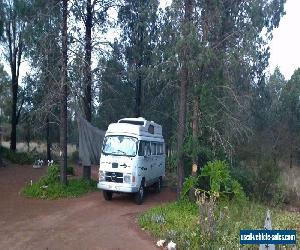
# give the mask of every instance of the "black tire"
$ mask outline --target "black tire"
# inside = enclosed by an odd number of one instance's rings
[[[162,184],[162,179],[160,176],[157,182],[156,182],[154,186],[155,190],[156,193],[160,193],[161,192]]]
[[[135,202],[137,205],[141,205],[143,203],[145,190],[144,185],[144,181],[142,181],[141,185],[137,193],[136,192],[134,196]]]
[[[112,199],[112,195],[114,194],[110,191],[104,190],[102,191],[104,199],[107,201],[113,200]]]

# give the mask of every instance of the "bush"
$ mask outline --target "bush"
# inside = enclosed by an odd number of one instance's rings
[[[74,175],[74,167],[72,166],[67,166],[67,175]]]
[[[269,158],[263,158],[256,162],[248,165],[239,165],[233,168],[232,169],[233,176],[240,182],[242,186],[246,193],[250,198],[257,199],[262,202],[268,203],[272,203],[274,205],[278,205],[284,201],[286,196],[286,191],[284,186],[281,180],[281,175],[280,170],[276,162]]]
[[[71,154],[70,159],[70,161],[77,164],[79,160],[79,152],[80,151],[76,150]]]
[[[40,180],[32,184],[27,184],[20,192],[26,197],[38,198],[43,199],[54,199],[72,197],[78,197],[90,191],[96,190],[96,181],[89,181],[81,179],[73,179],[69,180],[66,186],[60,184],[59,179],[59,168],[56,166],[49,166],[48,170],[46,175],[40,178]]]
[[[28,153],[22,152],[18,152],[10,151],[12,150],[0,146],[0,148],[2,155],[3,158],[13,163],[22,165],[27,164],[33,164],[34,160],[34,156]]]
[[[215,193],[219,195],[231,197],[235,197],[237,199],[245,199],[245,194],[241,186],[238,181],[234,179],[231,175],[228,164],[224,161],[215,160],[206,164],[200,174],[196,177],[188,177],[183,185],[182,196],[186,196],[191,188],[195,187],[204,191],[208,191],[211,193]]]
[[[209,234],[205,233],[205,223],[199,221],[199,208],[196,203],[192,203],[186,200],[179,201],[152,208],[140,216],[138,221],[142,228],[149,231],[157,240],[161,239],[172,240],[177,244],[178,249],[217,249],[221,248],[228,249],[239,249],[242,247],[239,243],[239,236],[240,229],[259,229],[263,227],[266,214],[267,207],[254,202],[246,201],[239,203],[232,201],[224,201],[217,203],[215,214],[217,223],[214,232],[213,239]],[[299,229],[300,213],[291,213],[276,209],[271,210],[272,227],[275,229]],[[300,248],[299,234],[297,234],[297,247]]]

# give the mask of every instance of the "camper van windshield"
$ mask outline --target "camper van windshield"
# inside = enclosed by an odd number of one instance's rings
[[[135,156],[137,151],[137,139],[133,137],[118,135],[120,136],[109,136],[105,137],[103,144],[103,153],[105,154],[118,155],[131,156]]]

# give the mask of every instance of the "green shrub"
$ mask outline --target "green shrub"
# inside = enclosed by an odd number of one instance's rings
[[[272,203],[274,205],[278,205],[284,201],[287,195],[287,192],[285,188],[281,179],[281,173],[279,168],[277,164],[273,159],[269,158],[262,158],[256,162],[240,164],[232,168],[231,171],[233,175],[239,182],[242,186],[248,196],[253,199],[257,199],[262,202],[268,203]]]
[[[239,243],[239,233],[241,229],[259,229],[263,227],[266,214],[267,207],[250,201],[245,201],[241,203],[233,201],[222,201],[217,203],[216,212],[218,222],[215,229],[213,238],[203,230],[205,223],[199,221],[199,207],[194,203],[184,200],[179,201],[152,208],[140,216],[138,221],[141,227],[150,232],[157,240],[161,239],[172,240],[177,244],[178,249],[239,249],[242,247]],[[291,213],[276,209],[271,210],[272,227],[275,229],[299,229],[300,213]],[[299,234],[297,234],[297,249],[300,247]],[[254,246],[248,246],[247,249]]]
[[[74,167],[72,166],[67,166],[67,175],[74,175]]]
[[[15,152],[9,149],[2,147],[0,147],[2,156],[5,159],[13,163],[18,164],[24,165],[25,164],[33,164],[34,160],[34,156],[28,153],[22,152]]]
[[[216,161],[209,162],[205,165],[200,174],[196,177],[191,176],[186,179],[183,186],[182,192],[182,196],[186,196],[190,189],[194,187],[205,191],[209,191],[211,193],[215,193],[219,194],[223,196],[235,197],[237,199],[245,199],[245,194],[242,187],[237,180],[234,179],[231,175],[228,164],[224,161],[214,160]],[[202,185],[208,182],[208,184]]]
[[[27,184],[21,191],[22,194],[27,197],[37,198],[44,199],[54,199],[72,197],[77,197],[82,195],[90,191],[96,190],[96,181],[89,181],[81,179],[73,179],[69,180],[67,185],[61,185],[59,181],[59,174],[60,172],[58,166],[49,166],[48,170],[46,175],[40,178],[40,180],[32,184]]]
[[[74,163],[77,163],[79,159],[79,152],[80,151],[76,150],[71,154],[70,159],[70,161]]]

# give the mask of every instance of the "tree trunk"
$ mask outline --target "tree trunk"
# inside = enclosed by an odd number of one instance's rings
[[[192,134],[193,142],[197,142],[198,141],[199,129],[199,101],[197,96],[195,95],[193,102],[193,108],[192,127]],[[192,169],[191,174],[192,176],[196,176],[197,175],[198,167],[198,154],[196,154],[194,153],[192,161]]]
[[[12,81],[11,89],[12,91],[12,100],[11,119],[11,126],[10,145],[10,149],[14,151],[16,150],[16,137],[17,119],[17,104],[18,86],[18,80],[16,74],[16,68],[15,63],[12,64],[14,64],[11,69],[12,77],[11,81]]]
[[[84,79],[85,84],[84,95],[84,108],[85,116],[87,121],[91,122],[92,114],[92,81],[91,64],[92,42],[92,36],[93,16],[92,9],[91,0],[87,0],[86,3],[86,10],[85,31],[85,51],[84,72]]]
[[[62,10],[63,14],[62,23],[62,55],[61,90],[60,114],[61,123],[60,121],[60,134],[61,156],[60,180],[61,184],[66,185],[67,183],[67,173],[66,175],[67,169],[67,94],[68,96],[67,89],[67,59],[68,61],[67,54],[67,27],[68,5],[68,0],[63,0],[63,5]]]
[[[91,64],[92,42],[92,34],[93,18],[93,14],[91,0],[87,0],[86,3],[86,10],[85,31],[85,59],[84,76],[85,80],[84,99],[84,110],[86,118],[87,121],[91,122],[92,118],[92,79]],[[91,179],[91,166],[83,166],[83,178],[89,180]]]
[[[187,92],[189,83],[188,82],[188,57],[189,51],[188,44],[185,40],[185,42],[182,53],[182,59],[181,57],[182,65],[180,75],[180,81],[181,79],[180,88],[179,114],[179,120],[177,136],[178,163],[177,170],[178,179],[177,188],[177,198],[179,200],[183,184],[184,176],[184,155],[183,148],[185,132],[186,115],[187,97]],[[193,7],[192,0],[185,0],[184,3],[185,13],[182,28],[183,26],[183,40],[189,35],[189,30],[187,26],[191,20]]]
[[[46,124],[46,135],[47,151],[47,161],[51,161],[51,145],[50,130],[50,123],[49,114],[47,115]]]
[[[193,107],[192,126],[192,135],[193,141],[194,143],[198,141],[199,129],[199,101],[197,96],[195,94],[193,102]],[[192,159],[192,163],[191,176],[196,177],[199,168],[198,163],[198,154],[194,152]],[[193,201],[195,200],[195,188],[191,188],[189,195],[190,199]],[[198,145],[196,144],[194,147],[195,147]]]
[[[16,128],[17,128],[18,121],[21,108],[17,112],[18,88],[19,71],[23,49],[22,36],[22,29],[21,25],[17,19],[16,15],[12,15],[11,19],[7,21],[6,26],[6,30],[5,28],[8,43],[9,61],[11,73],[11,87],[12,95],[11,118],[11,126],[10,145],[10,149],[14,151],[16,150],[17,134]],[[13,10],[12,11],[13,14]]]
[[[136,83],[136,100],[135,115],[136,117],[140,117],[141,115],[141,100],[142,90],[141,92],[142,78],[140,72],[140,68],[139,66],[137,71],[138,75]]]

